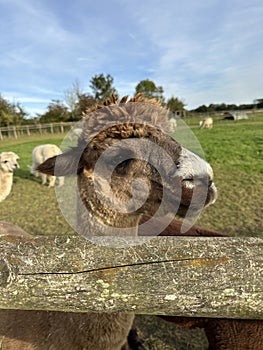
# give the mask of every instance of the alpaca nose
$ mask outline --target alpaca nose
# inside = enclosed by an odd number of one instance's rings
[[[192,202],[193,207],[203,206],[202,205],[206,206],[211,204],[215,202],[217,197],[217,190],[215,185],[213,181],[213,171],[210,165],[206,161],[190,151],[182,147],[182,151],[178,161],[177,172],[178,170],[178,176],[180,177],[182,186],[182,193],[183,201],[188,203]]]
[[[206,205],[210,204],[208,205],[215,203],[215,202],[217,198],[217,189],[213,181],[210,182],[212,183],[209,183],[208,191],[207,196],[206,203],[205,203]]]
[[[202,182],[208,187],[213,184],[213,171],[210,165],[203,159],[197,155],[190,151],[184,148],[183,147],[181,153],[177,162],[178,176],[187,184],[191,187],[191,183],[195,181],[196,182]]]

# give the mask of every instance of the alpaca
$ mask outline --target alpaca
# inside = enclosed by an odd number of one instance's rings
[[[210,117],[206,118],[205,118],[199,122],[199,127],[202,128],[209,128],[209,129],[213,127],[213,119]]]
[[[19,166],[18,161],[19,157],[16,153],[12,152],[3,152],[1,153],[0,154],[0,202],[2,202],[10,193],[12,188],[13,180],[13,174],[14,170],[19,168]]]
[[[35,147],[32,152],[32,165],[27,165],[30,170],[31,174],[32,174],[37,177],[39,176],[39,172],[36,170],[37,166],[44,162],[47,159],[54,156],[62,153],[60,149],[60,148],[55,145],[51,144],[43,144],[45,145],[40,145]],[[49,187],[54,187],[56,178],[55,176],[52,176],[41,173],[42,185],[46,185],[47,179],[49,180]],[[58,179],[60,187],[64,182],[64,178],[62,177]]]
[[[169,122],[170,122],[171,131],[174,132],[177,126],[177,122],[175,118],[171,117],[173,118],[170,118]]]
[[[165,215],[171,212],[180,216],[194,215],[216,200],[216,188],[213,182],[213,173],[209,164],[191,152],[182,147],[179,143],[165,133],[165,128],[169,129],[168,111],[164,109],[154,100],[144,99],[140,94],[130,100],[126,97],[122,98],[120,103],[114,95],[101,106],[97,106],[83,118],[83,132],[76,147],[62,154],[48,159],[36,169],[48,175],[59,176],[77,175],[80,199],[78,203],[78,224],[77,231],[83,235],[89,237],[95,234],[99,236],[137,236],[140,217],[146,212],[153,217],[157,211],[159,215]],[[135,315],[121,313],[115,314],[102,314],[92,313],[86,314],[85,318],[91,326],[87,330],[88,335],[85,343],[86,349],[109,350],[119,350],[124,346]],[[111,185],[107,183],[109,172],[111,176]],[[144,197],[146,191],[149,197]],[[158,172],[154,166],[158,166]]]
[[[172,322],[179,326],[190,329],[196,328],[196,327],[204,329],[209,345],[209,350],[230,350],[234,349],[239,350],[258,350],[263,348],[263,324],[262,320],[238,319],[205,318],[176,317],[170,316],[158,316],[169,322]]]

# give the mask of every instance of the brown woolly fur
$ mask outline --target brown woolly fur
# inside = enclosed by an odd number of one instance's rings
[[[123,96],[119,101],[117,96],[113,94],[110,98],[106,99],[103,103],[104,104],[96,104],[89,108],[83,116],[85,118],[87,114],[96,110],[103,108],[105,108],[105,106],[118,105],[124,104],[128,102],[139,102],[151,104],[161,107],[161,105],[159,101],[153,98],[154,99],[145,98],[142,93],[137,93],[134,97],[130,98],[129,99],[129,95]]]
[[[147,124],[159,128],[165,132],[170,132],[170,127],[168,119],[168,111],[161,107],[160,103],[157,100],[144,98],[141,94],[137,94],[135,97],[130,99],[126,96],[119,101],[116,96],[112,95],[103,105],[97,105],[88,110],[83,116],[83,129],[85,130],[84,139],[87,143],[95,135],[108,128],[117,124],[123,124],[124,128],[129,124],[141,124],[142,126]],[[121,131],[116,128],[116,133]],[[123,137],[125,133],[119,136]],[[79,140],[83,142],[83,139]]]
[[[113,95],[102,105],[98,105],[85,113],[82,122],[82,132],[78,142],[78,146],[61,155],[49,159],[40,165],[37,170],[47,174],[60,176],[77,175],[78,196],[77,200],[76,231],[80,234],[98,242],[102,242],[98,236],[107,236],[110,245],[126,243],[122,240],[117,237],[138,237],[139,220],[144,213],[152,216],[164,216],[171,214],[185,217],[189,211],[191,216],[199,212],[203,207],[213,203],[216,198],[216,188],[213,182],[213,172],[210,166],[201,158],[184,148],[174,139],[166,134],[169,130],[168,110],[161,107],[158,101],[145,98],[140,94],[130,99],[126,96],[119,100]],[[134,316],[130,314],[94,314],[87,315],[90,339],[84,347],[89,350],[121,350],[121,346],[125,344]],[[154,235],[161,233],[163,225],[161,221],[157,231]],[[64,201],[70,200],[68,193]],[[107,337],[108,342],[102,342]]]
[[[179,317],[165,316],[158,316],[167,321],[172,322],[182,327],[192,329],[198,327],[203,328],[207,337],[209,344],[209,350],[256,350],[263,349],[263,324],[262,320],[234,319],[224,319]]]

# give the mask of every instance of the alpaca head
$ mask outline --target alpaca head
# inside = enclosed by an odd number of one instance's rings
[[[4,152],[0,153],[0,170],[5,173],[13,173],[14,170],[19,168],[19,164],[18,163],[19,157],[16,153],[12,152]]]
[[[190,212],[192,216],[204,207],[214,202],[216,197],[216,189],[213,182],[213,173],[209,164],[182,146],[165,132],[169,128],[168,111],[158,105],[155,101],[143,99],[140,95],[130,100],[124,99],[117,103],[114,97],[85,116],[83,122],[83,131],[79,140],[78,146],[61,155],[49,159],[36,169],[50,175],[62,176],[77,174],[80,197],[86,209],[95,217],[105,225],[120,227],[125,227],[137,224],[141,214],[146,213],[150,215],[165,215],[169,213],[183,217]]]

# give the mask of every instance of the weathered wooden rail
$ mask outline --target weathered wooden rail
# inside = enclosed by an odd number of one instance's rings
[[[57,310],[80,312],[86,311],[107,312],[127,311],[142,314],[153,314],[234,318],[263,319],[263,240],[258,238],[217,238],[155,237],[143,243],[123,248],[113,248],[94,244],[84,238],[76,236],[39,237],[31,238],[9,236],[0,236],[0,309]]]

